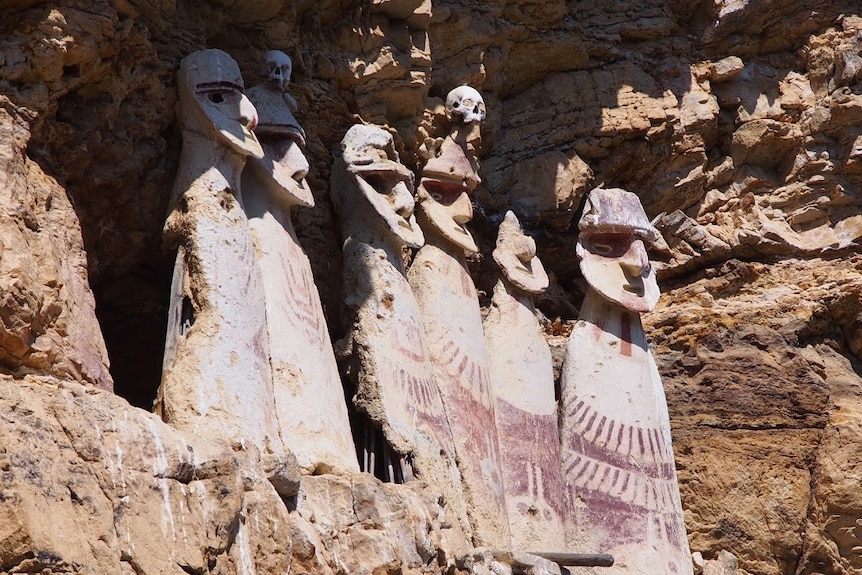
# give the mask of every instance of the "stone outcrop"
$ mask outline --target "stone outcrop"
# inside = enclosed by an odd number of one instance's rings
[[[434,495],[424,491],[421,482],[409,488],[385,487],[368,474],[301,476],[295,461],[280,471],[292,480],[292,492],[283,499],[268,480],[258,451],[238,444],[228,445],[176,432],[152,415],[130,406],[123,398],[78,384],[28,376],[22,381],[0,381],[2,502],[0,508],[0,573],[282,573],[292,571],[326,574],[388,572],[420,572],[435,559],[445,521]]]
[[[180,572],[257,572],[434,571],[489,568],[489,562],[442,554],[450,519],[433,494],[376,482],[366,475],[302,477],[302,492],[285,505],[258,469],[255,456],[173,432],[148,414],[159,383],[173,254],[161,249],[161,232],[179,162],[176,71],[183,56],[202,48],[220,48],[237,60],[247,86],[257,84],[259,56],[276,48],[294,57],[292,92],[307,136],[308,182],[316,206],[295,211],[296,235],[309,257],[332,339],[341,338],[341,251],[330,196],[331,151],[351,125],[363,121],[391,128],[401,161],[418,175],[428,141],[443,137],[444,97],[464,82],[479,88],[489,106],[482,141],[482,183],[475,189],[473,231],[481,256],[468,263],[486,309],[496,275],[490,256],[498,217],[511,208],[532,237],[552,282],[547,294],[535,300],[556,358],[586,291],[575,257],[576,223],[586,192],[599,184],[636,191],[662,237],[651,251],[664,296],[643,321],[666,390],[690,550],[701,553],[703,573],[733,570],[750,575],[846,575],[862,569],[858,543],[862,333],[862,261],[859,256],[862,167],[859,8],[853,2],[667,1],[574,2],[533,0],[467,2],[438,0],[192,2],[187,0],[14,0],[0,5],[0,288],[1,456],[0,572]],[[214,467],[186,475],[187,445]],[[166,463],[158,463],[155,435],[161,438]],[[117,469],[119,444],[127,488]],[[170,531],[165,496],[178,531]]]
[[[3,289],[0,306],[0,363],[4,372],[22,376],[29,373],[49,373],[65,379],[82,382],[109,390],[113,388],[104,341],[95,313],[95,302],[88,284],[87,259],[76,214],[62,186],[25,154],[30,133],[27,125],[32,118],[30,112],[0,95],[0,192],[3,202],[0,272]]]
[[[845,494],[858,475],[852,456],[858,397],[855,391],[859,361],[850,347],[859,305],[860,260],[856,255],[842,260],[840,273],[835,273],[836,260],[789,260],[768,264],[730,261],[688,285],[667,291],[655,312],[649,314],[646,327],[654,338],[656,360],[663,374],[672,421],[680,484],[692,549],[713,557],[723,547],[738,557],[741,568],[750,573],[774,573],[801,568],[801,572],[852,573],[857,561],[854,530],[840,529],[857,513],[859,503]]]

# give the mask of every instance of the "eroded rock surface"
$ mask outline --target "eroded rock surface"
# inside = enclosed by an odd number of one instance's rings
[[[740,568],[749,573],[779,573],[797,569],[802,573],[852,573],[856,568],[855,533],[847,521],[858,514],[859,500],[846,498],[848,484],[859,472],[850,453],[856,412],[859,361],[849,347],[859,307],[861,261],[855,256],[840,260],[838,269],[835,260],[790,260],[768,264],[731,261],[686,286],[667,291],[657,310],[646,316],[667,391],[680,484],[692,549],[714,558],[722,547],[738,557]]]
[[[238,444],[226,445],[184,435],[111,393],[76,384],[29,376],[23,381],[0,381],[2,497],[0,507],[0,573],[282,573],[291,571],[327,574],[343,572],[368,573],[398,569],[404,572],[420,572],[429,564],[437,565],[439,542],[446,523],[437,499],[420,481],[408,488],[385,486],[368,474],[300,477],[298,466],[293,462],[294,495],[283,500],[267,479],[257,451]]]
[[[30,113],[0,95],[0,192],[4,209],[0,219],[2,239],[0,243],[0,281],[3,289],[0,298],[0,362],[3,372],[21,376],[28,373],[49,373],[65,379],[83,382],[105,389],[113,388],[104,341],[95,313],[95,302],[88,284],[87,260],[75,211],[61,185],[26,156]]]
[[[0,517],[0,570],[87,572],[171,572],[166,547],[191,570],[235,572],[244,568],[238,516],[280,503],[264,484],[240,497],[233,470],[186,483],[166,478],[174,519],[205,500],[213,503],[211,519],[186,515],[188,544],[162,526],[162,480],[153,473],[154,439],[146,416],[122,401],[149,409],[158,386],[173,257],[161,249],[161,232],[179,159],[175,72],[182,57],[201,48],[221,48],[238,61],[247,86],[256,84],[259,55],[281,49],[295,59],[291,90],[307,133],[308,181],[316,207],[296,210],[296,234],[309,256],[333,340],[340,338],[341,254],[329,192],[332,148],[359,119],[393,128],[400,157],[416,174],[425,141],[445,136],[435,130],[447,91],[466,82],[481,90],[489,106],[483,129],[482,182],[475,191],[473,231],[484,260],[469,263],[485,306],[493,284],[490,256],[497,221],[511,207],[535,241],[553,281],[547,295],[536,301],[553,344],[576,316],[585,290],[573,254],[584,193],[599,183],[636,191],[664,238],[652,250],[664,296],[644,321],[666,389],[689,542],[707,566],[726,568],[721,549],[736,556],[741,574],[845,575],[862,569],[858,548],[861,347],[859,238],[862,173],[862,103],[859,6],[851,2],[675,1],[615,2],[408,0],[295,2],[282,0],[225,3],[157,0],[16,0],[0,6],[0,193],[5,198],[0,227],[0,370],[4,375],[0,433],[6,464]],[[250,555],[258,568],[323,574],[350,566],[411,571],[424,543],[403,551],[383,516],[353,524],[352,542],[378,559],[342,559],[348,545],[338,529],[321,536],[307,523],[277,533],[293,541],[290,560],[247,531]],[[133,496],[113,486],[114,429],[123,429],[126,412],[140,433],[120,441],[124,458],[142,479]],[[170,453],[191,440],[160,426],[163,446]],[[75,488],[80,504],[61,480],[67,467],[89,480]],[[406,487],[384,487],[399,505],[416,506]],[[125,493],[140,515],[113,515]],[[67,437],[48,408],[77,423]],[[92,456],[78,457],[75,445],[92,439]],[[90,421],[103,421],[102,439],[87,430]],[[75,411],[74,403],[87,400],[94,411]],[[102,392],[113,380],[118,397]],[[194,484],[201,498],[183,495]],[[135,552],[123,540],[134,532]],[[46,529],[47,517],[64,528]]]

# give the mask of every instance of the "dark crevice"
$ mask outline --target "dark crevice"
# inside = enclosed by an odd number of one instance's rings
[[[133,405],[151,411],[160,382],[167,324],[167,313],[172,267],[167,259],[161,269],[155,269],[145,277],[123,277],[95,285],[94,292],[97,304],[97,314],[103,333],[111,364],[110,371],[114,381],[114,392]]]
[[[378,479],[384,482],[403,484],[413,478],[413,468],[411,455],[402,455],[397,452],[386,439],[384,433],[363,414],[354,412],[352,419],[352,425],[359,463],[361,471],[373,474]]]

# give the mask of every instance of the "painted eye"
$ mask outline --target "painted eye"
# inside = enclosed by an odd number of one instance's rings
[[[606,244],[601,243],[593,244],[593,251],[600,255],[610,255],[613,251],[613,246]]]
[[[208,98],[211,102],[219,104],[224,102],[225,99],[223,94],[220,92],[210,92],[212,93],[208,94]]]
[[[435,201],[440,202],[443,198],[442,194],[438,193],[431,193],[431,196]]]

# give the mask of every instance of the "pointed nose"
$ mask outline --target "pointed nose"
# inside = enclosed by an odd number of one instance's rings
[[[631,244],[628,250],[620,259],[620,265],[628,276],[632,277],[642,277],[648,275],[650,268],[650,264],[645,244],[642,240],[636,239]]]
[[[393,210],[401,217],[407,220],[413,215],[415,204],[412,194],[404,182],[398,182],[392,191],[392,197],[391,201]]]
[[[258,115],[254,106],[248,98],[243,94],[240,101],[239,109],[240,121],[243,126],[250,131],[254,131],[258,123]]]
[[[290,141],[288,149],[283,160],[282,160],[284,164],[291,166],[294,170],[292,177],[295,181],[300,182],[306,178],[309,172],[309,164],[307,159],[300,148],[298,144]]]
[[[464,224],[472,220],[473,209],[472,208],[472,203],[467,193],[462,192],[454,202],[448,208],[454,221],[459,224]]]
[[[525,236],[523,245],[521,247],[518,254],[517,254],[520,259],[525,262],[532,260],[532,258],[536,256],[536,249],[537,251],[535,240],[529,236]]]

